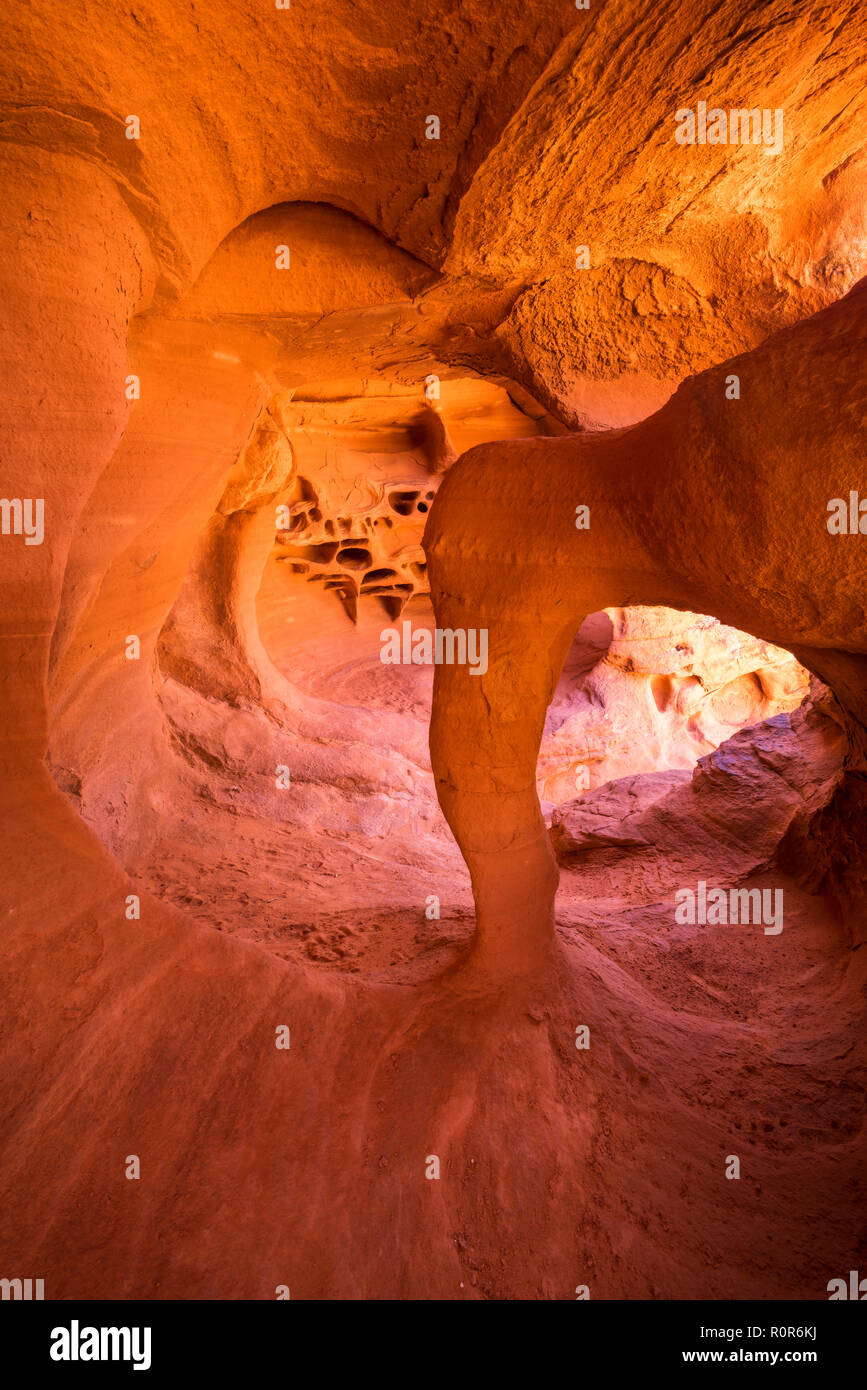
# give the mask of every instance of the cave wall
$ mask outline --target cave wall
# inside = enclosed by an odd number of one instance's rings
[[[629,1038],[635,1008],[585,942],[572,943],[569,972],[549,978],[557,869],[535,793],[536,756],[556,678],[584,614],[642,603],[701,611],[787,649],[828,684],[849,742],[849,770],[831,802],[806,808],[784,845],[813,888],[834,887],[855,924],[862,888],[864,625],[857,540],[823,531],[826,501],[858,486],[863,418],[864,185],[861,5],[686,3],[546,7],[295,5],[288,13],[242,0],[183,11],[163,0],[129,10],[36,3],[5,15],[0,333],[4,495],[45,499],[45,544],[0,543],[3,798],[2,1249],[9,1268],[43,1270],[51,1297],[268,1298],[285,1281],[299,1297],[568,1297],[589,1269],[602,1296],[812,1296],[804,1231],[825,1229],[822,1269],[849,1268],[851,1212],[828,1194],[861,1180],[844,1046],[857,1018],[852,977],[822,983],[834,1038],[798,1075],[795,1109],[839,1085],[847,1149],[785,1159],[754,1141],[761,1205],[750,1188],[721,1220],[713,1164],[727,1139],[726,1115],[689,1107],[695,1031],[671,1010],[648,1010],[641,1047]],[[273,508],[294,498],[289,455],[271,425],[285,402],[358,401],[358,425],[383,424],[373,396],[401,399],[390,420],[422,430],[425,459],[443,472],[425,537],[437,618],[493,633],[489,676],[438,668],[430,746],[442,806],[472,873],[479,933],[474,967],[417,989],[347,979],[204,926],[123,868],[173,831],[204,855],[208,839],[183,797],[216,804],[214,764],[253,783],[251,798],[270,822],[334,824],[327,788],[344,777],[372,801],[385,788],[410,803],[424,777],[414,728],[358,709],[326,738],[326,712],[291,689],[258,644],[252,595],[272,545]],[[786,109],[792,141],[783,157],[706,147],[672,159],[672,111],[723,89],[734,101]],[[448,384],[481,379],[532,422],[523,441],[467,423],[468,409],[448,413]],[[749,1095],[722,1019],[702,1024],[702,1068]],[[600,1036],[599,1069],[576,1081],[571,1038],[585,1016]],[[300,792],[291,813],[272,783],[288,741]],[[441,1152],[450,1183],[417,1181],[428,1151]],[[678,1154],[688,1191],[663,1200],[671,1154]],[[442,379],[444,407],[433,411],[423,389],[431,373]],[[126,1154],[141,1154],[145,1181],[123,1181]],[[292,1052],[274,1050],[275,1027],[292,1023]],[[724,375],[740,373],[740,403],[725,401]],[[575,505],[591,507],[590,532],[574,530]],[[443,881],[458,867],[438,848]]]

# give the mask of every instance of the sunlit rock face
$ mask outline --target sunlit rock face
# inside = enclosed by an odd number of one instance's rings
[[[720,624],[716,619],[660,608],[634,608],[606,611],[586,619],[567,656],[562,675],[547,715],[536,776],[540,801],[567,801],[579,792],[631,774],[692,768],[698,759],[741,729],[798,706],[806,694],[809,675],[789,653]]]
[[[491,439],[520,437],[537,432],[535,422],[515,406],[504,389],[475,378],[442,381],[433,372],[425,380],[423,393],[394,393],[333,400],[287,401],[281,411],[299,463],[296,489],[277,517],[277,558],[289,572],[336,594],[353,624],[356,620],[360,600],[376,599],[387,616],[398,619],[409,600],[430,594],[421,536],[442,474],[468,446]]]
[[[338,4],[122,11],[99,0],[80,16],[40,1],[0,20],[5,81],[2,220],[3,524],[0,542],[4,868],[0,1274],[40,1270],[49,1298],[318,1298],[647,1298],[825,1298],[828,1280],[858,1265],[856,1214],[864,1187],[867,631],[863,604],[865,363],[864,6],[716,3],[481,6]],[[123,1173],[127,1153],[141,1157],[140,1187]],[[732,1152],[747,1180],[725,1180]]]

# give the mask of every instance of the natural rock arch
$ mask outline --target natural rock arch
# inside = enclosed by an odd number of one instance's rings
[[[607,605],[650,604],[701,610],[788,649],[830,684],[848,716],[851,772],[844,797],[862,799],[865,742],[867,622],[860,598],[864,573],[859,538],[828,533],[828,502],[859,482],[865,402],[862,369],[867,343],[867,281],[862,281],[843,301],[748,354],[690,380],[661,411],[636,427],[594,436],[482,446],[459,460],[439,492],[424,538],[435,610],[441,627],[489,629],[489,670],[479,678],[458,664],[437,667],[430,746],[440,802],[471,871],[478,916],[478,958],[493,969],[522,970],[544,958],[553,942],[557,870],[536,795],[534,772],[544,718],[573,634],[585,615]],[[741,378],[741,398],[729,401],[724,386],[733,372]],[[577,505],[590,507],[590,528],[575,528]],[[845,866],[850,888],[863,878],[863,867]],[[792,552],[807,561],[793,574]]]

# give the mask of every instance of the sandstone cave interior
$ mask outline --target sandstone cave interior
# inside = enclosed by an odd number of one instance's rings
[[[543,1299],[822,1298],[829,1279],[867,1264],[864,1224],[866,641],[860,491],[866,496],[865,10],[858,3],[482,4],[260,3],[61,7],[39,1],[4,15],[3,496],[44,500],[44,539],[1,536],[4,790],[3,1089],[0,1242],[5,1264],[43,1270],[56,1298],[266,1299],[285,1284],[298,1299]],[[785,113],[783,144],[675,141],[675,112],[700,105]],[[384,633],[437,633],[486,633],[485,661],[383,660]],[[679,912],[717,888],[725,901],[782,904],[773,925]],[[854,524],[828,525],[835,498]]]

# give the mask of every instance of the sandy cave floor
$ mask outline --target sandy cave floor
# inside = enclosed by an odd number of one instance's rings
[[[388,834],[346,794],[348,831],[284,822],[263,814],[254,789],[231,773],[213,778],[206,808],[186,759],[176,758],[171,835],[128,866],[133,879],[201,925],[243,938],[285,961],[346,977],[364,994],[403,992],[417,1067],[429,1027],[452,1057],[479,1048],[478,1027],[487,1037],[483,1050],[502,1057],[524,1027],[552,1034],[554,1063],[538,1061],[566,1119],[592,1148],[582,1238],[592,1250],[594,1223],[603,1222],[615,1253],[599,1276],[614,1295],[663,1296],[669,1276],[652,1272],[658,1255],[637,1261],[643,1275],[624,1272],[642,1238],[653,1239],[654,1223],[687,1223],[691,1201],[704,1213],[694,1256],[705,1269],[696,1292],[721,1296],[813,1296],[821,1274],[808,1266],[810,1228],[824,1223],[823,1256],[831,1266],[854,1239],[826,1182],[860,1184],[864,1011],[855,1017],[864,965],[829,904],[765,864],[726,860],[725,846],[709,868],[706,840],[632,850],[600,847],[563,866],[556,915],[562,969],[527,995],[516,1021],[503,999],[487,1020],[433,1002],[468,948],[475,924],[467,871],[435,803],[429,769],[419,768],[419,796],[388,807]],[[260,610],[261,633],[271,656],[301,688],[318,697],[408,712],[425,727],[430,697],[430,671],[403,666],[387,673],[370,653],[370,631],[384,619],[373,615],[350,634],[342,610],[332,603],[315,634],[295,625],[291,595],[273,593]],[[676,926],[672,910],[674,887],[701,877],[784,889],[785,932],[772,940],[773,968],[761,926]],[[570,1035],[584,1022],[604,1055],[602,1074],[593,1074],[592,1103],[576,1078]],[[462,1237],[469,1287],[482,1296],[510,1285],[505,1255],[496,1270],[474,1261],[469,1237]],[[635,1172],[635,1209],[630,1213],[630,1183],[619,1173],[619,1198],[610,1194],[611,1163]],[[666,1218],[672,1178],[665,1166],[684,1168],[675,1185],[685,1212]],[[723,1181],[724,1160],[738,1153],[747,1181],[734,1185]],[[768,833],[766,804],[755,803],[755,840]],[[424,915],[430,893],[440,899],[440,919]],[[484,1090],[486,1065],[479,1062],[471,1088]],[[342,658],[330,666],[322,660],[325,645]],[[811,1217],[791,1225],[792,1204]],[[449,1083],[459,1095],[463,1065]]]

